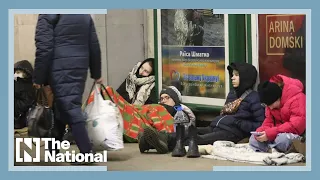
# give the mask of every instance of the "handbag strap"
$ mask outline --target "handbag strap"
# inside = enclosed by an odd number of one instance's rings
[[[248,90],[247,90],[242,94],[240,98],[243,100],[244,99],[246,99],[244,98],[252,92],[252,90],[250,89]]]
[[[88,105],[88,101],[92,92],[93,92],[93,90],[96,84],[96,82],[94,82],[90,90],[87,98],[84,105],[87,106]]]
[[[104,96],[103,96],[102,87],[104,89],[104,90],[110,98],[110,99],[114,104],[114,101],[111,97],[105,86],[102,84],[100,85],[102,88],[100,88],[100,93],[103,99],[105,100]],[[88,96],[83,107],[87,106],[88,105],[88,101],[92,92],[93,92],[93,90],[96,84],[96,82],[94,82],[92,86]]]
[[[110,98],[110,101],[114,103],[114,99],[113,101],[112,96],[110,96],[109,92],[108,92],[106,87],[102,84],[101,85],[101,86]],[[103,96],[104,100],[106,99],[104,98]]]
[[[37,90],[36,94],[37,102],[41,105],[45,106],[49,106],[47,97],[45,93],[44,87],[41,87],[41,88]]]

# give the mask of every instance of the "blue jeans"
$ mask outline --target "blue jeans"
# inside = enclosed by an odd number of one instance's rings
[[[288,151],[291,145],[293,140],[300,137],[300,136],[295,134],[289,133],[279,133],[276,138],[273,142],[268,141],[266,142],[260,142],[255,139],[254,135],[251,135],[250,139],[249,140],[249,144],[252,149],[258,152],[267,152],[270,148],[274,148],[278,150],[280,152],[284,152]]]

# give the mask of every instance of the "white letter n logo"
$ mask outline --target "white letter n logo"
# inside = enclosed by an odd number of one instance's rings
[[[40,162],[40,146],[41,148],[40,142],[40,138],[16,138],[16,162]],[[28,147],[30,151],[28,152],[31,152],[33,148],[33,144],[32,141],[35,142],[36,152],[36,157],[34,158],[24,149],[27,147]],[[23,158],[20,157],[20,152],[21,148],[20,146],[21,142],[24,142],[25,146],[26,145],[23,149]]]

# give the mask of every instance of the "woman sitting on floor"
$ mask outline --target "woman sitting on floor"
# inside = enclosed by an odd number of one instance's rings
[[[153,104],[157,104],[155,85],[154,66],[154,58],[149,58],[141,62],[137,63],[131,71],[127,77],[117,90],[117,91],[128,103],[136,105]]]

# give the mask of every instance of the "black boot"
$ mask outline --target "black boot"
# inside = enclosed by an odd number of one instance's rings
[[[163,154],[167,153],[169,152],[168,147],[168,136],[167,134],[163,132],[159,132],[155,129],[151,127],[146,127],[144,130],[144,136],[143,136],[146,143],[149,144],[150,147],[154,147],[157,151],[158,153]]]
[[[168,133],[168,146],[169,152],[172,152],[174,149],[176,145],[176,133]]]
[[[195,158],[200,157],[200,155],[197,142],[196,140],[197,130],[195,126],[191,125],[192,126],[189,126],[188,130],[189,144],[189,148],[187,153],[187,157],[190,158]]]
[[[143,153],[146,151],[151,150],[149,149],[154,149],[154,147],[153,147],[147,143],[147,140],[146,142],[144,135],[145,137],[144,132],[139,132],[138,136],[138,140],[139,148],[140,152]]]
[[[176,145],[172,152],[172,157],[182,157],[186,155],[186,149],[185,151],[184,141],[185,129],[184,125],[182,125],[178,124],[176,127]]]

